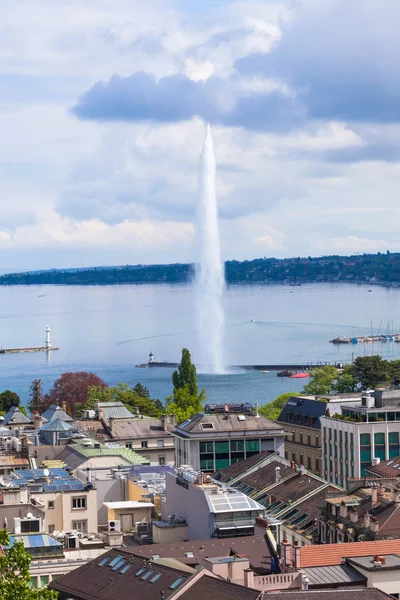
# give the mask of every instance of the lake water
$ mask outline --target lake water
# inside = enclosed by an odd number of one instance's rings
[[[61,347],[57,352],[9,355],[0,355],[0,388],[17,391],[25,401],[28,397],[28,388],[33,378],[41,378],[46,390],[63,371],[89,370],[101,375],[111,386],[121,381],[133,385],[139,381],[148,386],[153,397],[163,398],[172,392],[171,369],[137,369],[134,364],[146,362],[150,351],[160,360],[179,362],[182,347],[188,347],[196,361],[196,336],[193,311],[194,299],[191,286],[146,285],[101,287],[69,286],[0,287],[0,345],[6,348],[44,344],[46,324],[50,325],[53,345]],[[392,359],[400,357],[400,343],[387,343],[335,346],[328,341],[338,335],[346,336],[366,334],[379,329],[384,332],[393,326],[395,331],[400,331],[400,290],[376,287],[369,292],[368,287],[343,284],[312,284],[295,287],[281,285],[261,286],[231,286],[225,293],[226,328],[225,333],[225,364],[253,364],[351,361],[352,355],[379,354]],[[209,401],[257,401],[262,404],[287,391],[299,392],[305,381],[281,379],[274,373],[243,372],[217,376],[199,375],[200,385],[206,387]]]

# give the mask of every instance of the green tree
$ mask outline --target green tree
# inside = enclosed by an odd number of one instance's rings
[[[41,412],[43,401],[44,396],[43,391],[42,381],[39,379],[34,379],[29,389],[29,400],[28,407],[30,411],[36,411]]]
[[[338,373],[336,382],[335,383],[335,392],[340,393],[351,393],[356,391],[357,387],[357,382],[354,376],[354,372],[353,365],[345,365],[341,373]]]
[[[150,398],[150,393],[147,387],[143,386],[140,382],[138,382],[133,389],[134,389],[137,394],[142,398]]]
[[[168,414],[175,414],[178,422],[181,422],[202,410],[204,402],[206,398],[206,393],[204,388],[199,394],[196,367],[192,362],[189,350],[183,348],[181,360],[177,370],[173,373],[172,380],[174,388],[172,396],[166,398],[167,410]]]
[[[355,380],[362,385],[363,389],[374,388],[385,383],[390,382],[392,375],[388,361],[382,359],[382,357],[378,355],[373,356],[357,357],[352,366]]]
[[[9,411],[14,406],[18,407],[20,404],[20,398],[18,394],[9,390],[5,390],[4,392],[0,393],[0,411],[5,413]]]
[[[35,589],[30,587],[30,574],[29,569],[31,561],[30,555],[25,551],[23,541],[18,541],[2,555],[0,557],[0,596],[1,600],[56,600],[58,596],[57,592],[46,589],[47,588]],[[11,543],[7,531],[4,529],[0,531],[0,546],[7,546]]]
[[[259,409],[259,414],[273,421],[277,420],[279,416],[289,399],[295,395],[292,393],[284,393],[279,396],[274,400],[266,404],[262,405]]]
[[[83,409],[87,408],[88,398],[88,391],[91,387],[96,386],[102,388],[108,387],[101,377],[93,373],[87,372],[65,372],[55,381],[52,387],[44,397],[44,407],[47,408],[52,404],[57,404],[61,406],[63,401],[66,401],[68,411],[72,417],[76,417],[80,416]]]
[[[325,395],[331,393],[335,388],[335,383],[338,376],[338,372],[335,366],[326,365],[319,368],[312,369],[310,372],[310,381],[304,386],[303,393],[306,395]]]
[[[196,367],[192,362],[190,352],[184,347],[182,351],[181,361],[176,372],[174,372],[172,378],[173,385],[175,390],[187,388],[191,396],[199,396]]]

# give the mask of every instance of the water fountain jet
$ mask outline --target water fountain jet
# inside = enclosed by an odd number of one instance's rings
[[[224,286],[224,267],[221,260],[216,189],[216,165],[211,127],[207,125],[206,134],[201,157],[199,188],[199,196],[196,229],[196,238],[197,254],[195,278],[194,282],[196,295],[197,338],[198,346],[197,351],[201,371],[216,374],[224,372],[223,336],[224,328],[224,316],[222,304],[222,297]]]

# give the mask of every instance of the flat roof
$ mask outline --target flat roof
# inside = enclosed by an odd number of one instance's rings
[[[374,570],[374,571],[386,569],[400,569],[400,556],[392,554],[385,556],[385,564],[382,563],[379,567],[374,567],[374,556],[377,555],[364,556],[348,558],[348,562],[357,566],[365,570]]]
[[[131,501],[122,501],[118,502],[105,502],[104,505],[108,508],[113,510],[124,509],[147,508],[151,507],[155,507],[155,505],[149,502]]]

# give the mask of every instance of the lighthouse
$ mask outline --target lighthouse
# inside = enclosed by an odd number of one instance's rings
[[[45,344],[46,350],[51,350],[52,348],[51,340],[50,335],[50,328],[48,324],[46,327],[46,340]]]

